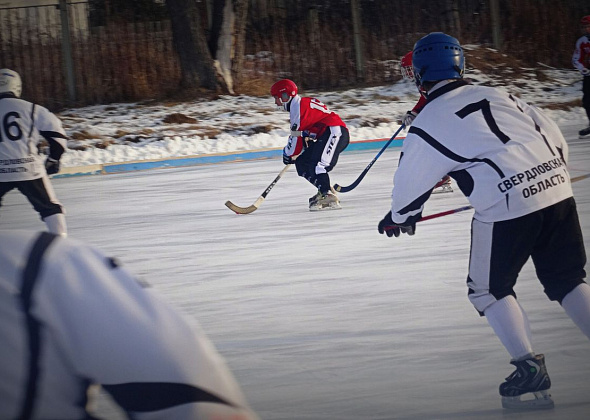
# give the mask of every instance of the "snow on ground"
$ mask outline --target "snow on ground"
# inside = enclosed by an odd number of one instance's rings
[[[70,151],[61,158],[64,167],[221,153],[259,149],[280,148],[285,145],[289,129],[288,114],[276,108],[270,95],[266,97],[222,96],[215,100],[196,100],[192,102],[148,104],[111,104],[67,110],[60,114],[67,132],[75,140],[69,141]],[[403,80],[391,85],[331,92],[299,92],[305,96],[315,96],[340,115],[349,127],[352,141],[389,138],[399,127],[403,115],[415,105],[419,98],[415,84]],[[539,69],[514,69],[503,67],[501,73],[487,74],[469,67],[468,59],[466,77],[477,83],[500,87],[532,104],[540,106],[561,126],[583,124],[587,118],[580,106],[582,79],[576,70],[562,70],[543,67]],[[466,46],[468,53],[471,48],[475,52],[474,47]],[[569,108],[576,100],[578,106]],[[559,109],[558,104],[567,104]]]

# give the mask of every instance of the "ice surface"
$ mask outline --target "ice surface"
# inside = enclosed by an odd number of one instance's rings
[[[421,223],[414,237],[388,238],[377,233],[377,223],[389,209],[391,185],[400,150],[392,148],[383,154],[356,190],[341,195],[342,211],[308,212],[307,199],[315,190],[293,171],[287,172],[257,211],[249,215],[235,215],[223,205],[229,199],[241,206],[251,205],[283,167],[280,159],[52,180],[56,193],[66,207],[70,236],[91,243],[117,257],[128,269],[153,285],[166,299],[201,324],[232,369],[254,409],[266,420],[446,419],[590,419],[590,342],[573,324],[558,304],[547,299],[529,263],[521,274],[515,290],[530,319],[536,352],[545,354],[556,407],[550,411],[514,413],[502,409],[497,387],[512,371],[508,355],[492,331],[467,300],[466,280],[471,210]],[[22,195],[13,191],[5,197],[0,212],[1,229],[45,229],[43,224]],[[582,124],[562,127],[570,146],[570,168],[573,177],[587,173],[590,167],[590,141],[576,139]],[[344,153],[332,175],[332,181],[348,186],[367,165],[378,151]],[[573,184],[587,247],[590,237],[590,178]],[[467,201],[458,190],[454,193],[431,196],[425,215],[466,205]],[[103,403],[100,412],[111,420],[117,416]]]

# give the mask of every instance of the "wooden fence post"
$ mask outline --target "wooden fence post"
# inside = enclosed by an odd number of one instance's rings
[[[351,0],[351,11],[353,28],[354,40],[357,76],[357,80],[362,81],[364,80],[365,71],[364,65],[365,65],[364,61],[363,46],[361,30],[361,26],[360,7],[358,0]]]
[[[498,50],[502,50],[502,36],[500,18],[500,8],[498,0],[490,0],[490,10],[492,30],[492,36],[494,47]]]
[[[67,0],[60,0],[59,4],[61,24],[61,39],[65,74],[68,93],[68,98],[71,106],[76,102],[76,92],[73,60],[72,53],[72,46],[69,22]]]

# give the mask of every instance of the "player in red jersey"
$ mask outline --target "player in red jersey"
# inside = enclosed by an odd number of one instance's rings
[[[275,104],[290,113],[290,134],[287,144],[283,150],[283,163],[288,164],[295,164],[299,176],[303,177],[318,188],[318,192],[309,199],[309,207],[311,211],[334,209],[341,208],[338,198],[331,190],[330,178],[328,173],[336,166],[340,153],[348,146],[350,138],[346,125],[336,113],[331,111],[318,99],[311,97],[301,97],[298,93],[298,88],[292,80],[283,79],[272,85],[270,92],[275,100]]]
[[[427,101],[425,93],[418,87],[420,94],[420,98],[411,111],[407,111],[403,118],[403,122],[406,127],[410,126],[415,118],[424,107]],[[415,83],[415,79],[413,71],[412,60],[412,50],[402,57],[400,65],[402,77],[405,79]],[[449,192],[453,192],[450,176],[446,175],[436,184],[434,189],[432,192],[433,194]]]
[[[582,103],[587,115],[589,122],[590,120],[590,15],[583,17],[580,23],[585,33],[584,35],[577,40],[572,60],[573,66],[583,75],[583,92]],[[585,137],[590,135],[590,126],[578,132],[580,137]]]

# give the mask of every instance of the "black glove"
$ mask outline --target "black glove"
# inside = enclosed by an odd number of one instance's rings
[[[404,125],[406,126],[406,128],[410,126],[417,115],[418,114],[412,111],[407,111],[402,120]]]
[[[287,155],[283,153],[283,163],[286,165],[294,163],[294,161],[292,157]]]
[[[47,174],[50,175],[58,173],[60,168],[60,164],[59,160],[54,159],[50,157],[48,157],[45,162],[45,166]]]
[[[405,233],[411,236],[414,235],[416,226],[415,227],[415,223],[410,225],[403,225],[397,224],[393,222],[391,216],[391,212],[388,212],[384,218],[380,221],[378,226],[378,230],[380,234],[385,234],[389,237],[396,236],[394,237],[399,237],[401,233]]]
[[[311,133],[308,131],[302,131],[302,132],[301,136],[306,143],[310,142],[308,141],[315,142],[317,139],[317,134],[315,133]]]

